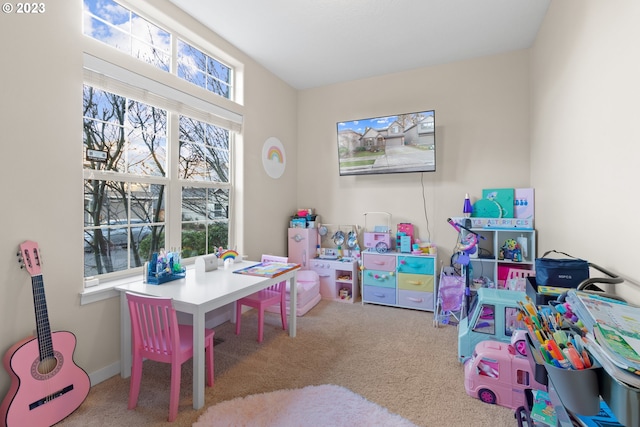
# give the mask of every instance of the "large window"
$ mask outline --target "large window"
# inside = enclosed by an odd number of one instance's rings
[[[172,61],[171,49],[172,43],[171,33],[112,0],[84,0],[84,17],[83,28],[84,34],[165,71],[177,70],[174,74],[187,81],[225,98],[232,99],[233,90],[232,81],[233,73],[231,67],[187,42],[174,37],[177,48],[177,56],[176,61]]]
[[[232,99],[233,69],[166,29],[111,0],[84,0],[84,34],[103,43],[85,48],[85,83],[83,93],[84,230],[85,276],[111,277],[126,274],[143,266],[153,252],[180,249],[184,258],[215,252],[218,247],[230,247],[229,216],[233,193],[232,135],[241,127],[241,116],[215,103],[216,96]],[[145,75],[132,61],[143,61],[174,77],[158,82],[152,71]],[[106,51],[114,48],[127,54],[131,59],[114,56]],[[177,80],[185,80],[198,86],[186,91]],[[210,95],[200,94],[190,95],[189,91],[207,91]],[[171,51],[179,53],[172,58]]]
[[[170,33],[157,26],[128,9],[111,0],[84,0],[84,34],[101,41],[115,48],[166,71],[169,71],[171,55]]]

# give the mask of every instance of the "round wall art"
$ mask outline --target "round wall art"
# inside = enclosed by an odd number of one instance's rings
[[[279,139],[275,137],[268,137],[264,144],[262,151],[262,162],[264,170],[271,178],[278,179],[284,173],[286,166],[286,159],[284,147]]]

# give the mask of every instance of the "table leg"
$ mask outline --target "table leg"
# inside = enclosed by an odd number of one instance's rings
[[[292,277],[289,280],[290,288],[290,299],[289,304],[290,312],[289,329],[289,333],[290,337],[296,337],[297,319],[296,311],[297,303],[297,281],[296,279],[297,273],[294,273]]]
[[[121,377],[126,378],[130,377],[131,373],[132,358],[131,337],[131,323],[126,295],[126,292],[121,292],[120,297],[121,335]]]
[[[205,369],[205,343],[204,339],[205,333],[205,313],[199,310],[193,315],[193,342],[194,346],[193,357],[193,408],[197,410],[204,406]]]
[[[230,323],[233,324],[237,323],[236,322],[236,319],[237,301],[235,301],[230,305],[232,306]]]

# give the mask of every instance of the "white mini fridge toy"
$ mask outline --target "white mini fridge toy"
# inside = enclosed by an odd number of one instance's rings
[[[288,228],[288,259],[290,263],[296,263],[301,265],[301,269],[309,269],[309,262],[315,257],[318,243],[318,234],[316,228],[309,228],[305,229],[301,228]]]

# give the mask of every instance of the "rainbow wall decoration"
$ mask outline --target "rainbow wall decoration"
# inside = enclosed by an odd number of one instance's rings
[[[262,152],[262,161],[263,167],[268,176],[275,179],[280,178],[284,173],[286,166],[286,156],[284,147],[281,141],[275,137],[268,137],[263,145]]]
[[[275,146],[270,146],[267,153],[267,158],[273,161],[277,161],[277,162],[282,164],[284,161],[284,157],[282,152],[279,147]]]

